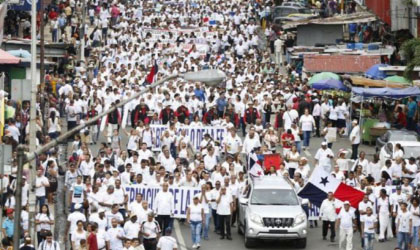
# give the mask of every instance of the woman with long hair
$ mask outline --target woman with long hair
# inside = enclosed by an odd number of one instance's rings
[[[51,139],[55,139],[59,134],[59,130],[60,125],[59,124],[59,120],[56,116],[56,112],[54,111],[52,111],[48,120],[48,135],[49,135]]]
[[[37,231],[38,244],[44,240],[46,236],[47,232],[51,231],[52,227],[53,224],[54,226],[54,216],[50,213],[48,204],[43,204],[40,208],[39,212],[36,216],[35,219],[35,223],[37,227],[36,229]]]

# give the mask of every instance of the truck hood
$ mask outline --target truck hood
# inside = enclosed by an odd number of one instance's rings
[[[295,206],[277,205],[250,205],[249,208],[251,212],[265,218],[294,218],[298,215],[304,212],[300,205]]]

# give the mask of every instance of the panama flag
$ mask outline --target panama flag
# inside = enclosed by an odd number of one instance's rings
[[[158,72],[158,66],[156,62],[156,59],[153,66],[152,66],[150,71],[145,80],[148,84],[152,84],[153,83]]]
[[[341,182],[329,173],[325,171],[322,167],[316,167],[313,171],[308,183],[300,190],[298,194],[301,198],[305,198],[309,199],[311,203],[319,207],[320,207],[323,200],[327,198],[327,193],[332,192],[335,198],[343,202],[345,201],[349,201],[352,207],[357,208],[359,203],[363,200],[364,193],[352,187]]]
[[[261,161],[259,156],[258,156],[253,149],[249,155],[249,167],[250,167],[249,171],[249,175],[252,177],[260,177],[266,175],[264,174],[264,170],[262,167]]]

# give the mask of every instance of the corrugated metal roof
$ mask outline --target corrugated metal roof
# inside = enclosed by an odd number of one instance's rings
[[[307,72],[323,72],[346,73],[359,73],[364,72],[372,66],[381,62],[379,55],[340,55],[304,55],[304,67]]]
[[[321,18],[305,20],[295,21],[291,22],[287,22],[283,25],[282,26],[283,29],[290,29],[295,28],[300,25],[312,24],[333,25],[341,24],[360,23],[365,23],[377,20],[376,16],[369,12],[357,12],[357,13],[341,15],[336,15],[332,17],[326,18]]]

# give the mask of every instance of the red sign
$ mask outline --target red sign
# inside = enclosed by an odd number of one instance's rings
[[[264,155],[264,160],[263,164],[265,169],[266,169],[268,172],[273,165],[277,171],[279,169],[281,164],[283,161],[283,160],[280,155],[281,154],[266,154],[268,155]]]

